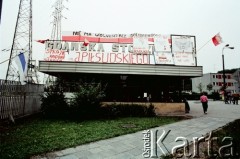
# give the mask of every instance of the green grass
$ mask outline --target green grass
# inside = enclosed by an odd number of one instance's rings
[[[113,137],[125,134],[136,132],[142,130],[147,129],[158,126],[175,122],[179,120],[178,118],[166,117],[146,117],[142,118],[134,117],[129,117],[127,118],[123,118],[103,120],[76,121],[47,120],[40,118],[28,120],[11,126],[6,127],[2,127],[1,133],[0,156],[1,159],[10,158],[28,158],[33,155],[40,154],[53,151],[75,146],[99,140]],[[121,126],[125,124],[134,124],[136,127],[126,128]]]

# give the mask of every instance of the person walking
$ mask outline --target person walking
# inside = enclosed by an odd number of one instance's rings
[[[233,98],[234,104],[238,105],[239,95],[240,94],[234,94]]]
[[[208,99],[205,93],[203,92],[200,98],[200,100],[202,104],[204,114],[207,114],[208,104]]]
[[[183,101],[185,104],[185,113],[189,113],[190,112],[190,108],[187,98],[184,98]]]

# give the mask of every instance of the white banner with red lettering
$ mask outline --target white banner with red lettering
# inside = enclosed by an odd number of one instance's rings
[[[192,43],[191,38],[187,37],[183,37],[179,36],[172,39],[172,52],[188,52],[192,53],[193,51],[193,47]]]
[[[146,37],[134,37],[133,40],[133,53],[140,54],[149,54],[149,49],[148,38]]]
[[[155,51],[160,52],[171,52],[171,40],[170,35],[161,35],[157,37],[154,37],[154,41]]]
[[[106,63],[113,63],[140,64],[155,64],[154,58],[153,55],[145,54],[134,54],[133,51],[133,46],[129,44],[129,45],[126,44],[122,45],[118,44],[102,43],[89,43],[89,45],[85,46],[84,43],[80,42],[65,42],[49,41],[45,43],[46,47],[44,58],[45,61],[62,61],[83,62]]]
[[[172,40],[170,35],[152,34],[140,34],[136,33],[130,34],[106,34],[90,33],[80,31],[76,32],[62,32],[62,41],[55,41],[47,40],[45,43],[45,50],[44,61],[60,61],[83,62],[108,63],[131,64],[170,64],[190,66],[195,66],[195,59],[193,56],[193,48],[191,39],[184,37],[180,36],[173,39]],[[171,45],[173,50],[171,53]]]
[[[170,51],[170,53],[162,52],[154,52],[155,64],[169,64],[173,65],[174,63],[173,55]]]
[[[191,66],[195,66],[195,59],[192,53],[188,52],[174,52],[173,55],[174,55],[174,59],[175,65]]]

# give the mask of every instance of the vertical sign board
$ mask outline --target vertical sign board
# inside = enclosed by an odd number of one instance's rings
[[[149,50],[148,37],[133,37],[133,53],[140,54],[148,54],[149,52]]]
[[[157,37],[154,37],[154,41],[155,53],[154,51],[155,64],[168,64],[173,65],[174,63],[173,55],[171,51],[171,40],[170,35],[161,35]]]
[[[174,58],[175,65],[190,66],[194,66],[196,65],[195,58],[195,49],[193,38],[195,37],[189,36],[182,36],[176,35],[178,36],[172,36],[171,41],[172,39],[172,51]]]

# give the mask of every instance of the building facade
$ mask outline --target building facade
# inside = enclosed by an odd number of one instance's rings
[[[203,74],[203,76],[202,77],[192,78],[192,91],[195,92],[200,93],[200,88],[198,87],[201,87],[202,91],[209,92],[207,93],[216,92],[220,92],[222,87],[223,87],[223,74],[221,73],[206,73],[208,74]],[[226,79],[226,91],[233,93],[239,93],[239,82],[235,79],[235,75],[233,74],[226,73],[225,76],[226,76],[225,81]],[[207,85],[212,85],[212,89],[209,91],[207,87]],[[200,85],[202,86],[199,86]]]
[[[52,40],[45,43],[45,52],[44,59],[39,62],[39,71],[56,77],[60,77],[69,82],[81,80],[88,82],[94,81],[103,83],[106,87],[106,101],[129,101],[127,102],[142,101],[148,99],[159,102],[171,101],[171,98],[174,98],[187,88],[183,87],[184,80],[202,76],[202,66],[197,66],[196,45],[195,36],[180,35],[132,34],[127,35],[123,34],[103,34],[89,33],[81,32],[71,32],[63,33],[62,41],[56,41]]]
[[[232,76],[234,80],[235,79],[236,80],[235,87],[237,91],[237,93],[240,93],[240,68],[238,69],[234,72]]]

